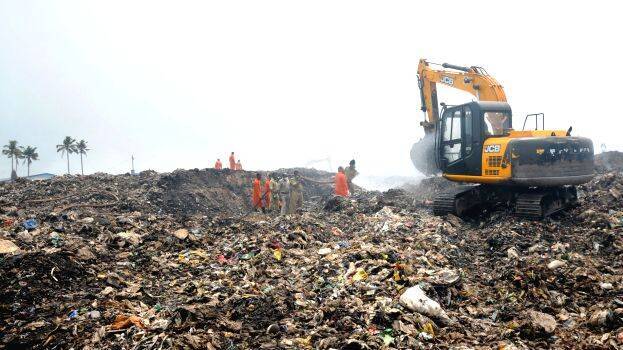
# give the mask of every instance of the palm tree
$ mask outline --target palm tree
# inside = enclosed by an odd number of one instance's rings
[[[84,140],[80,140],[76,145],[77,153],[79,153],[80,154],[81,170],[82,175],[84,175],[83,166],[83,155],[85,155],[86,157],[87,152],[91,150],[87,148],[87,142]]]
[[[21,150],[16,140],[9,140],[8,144],[3,146],[2,154],[6,155],[7,157],[11,159],[11,175],[12,179],[15,176],[14,173],[16,174],[16,166],[13,165],[15,164],[21,153]]]
[[[21,146],[19,146],[15,151],[15,167],[16,177],[17,175],[17,170],[19,162],[20,159],[24,159],[24,154],[23,156],[24,148]]]
[[[37,149],[36,147],[28,146],[23,150],[23,158],[26,160],[23,162],[27,163],[27,176],[30,176],[30,165],[33,161],[38,160],[38,156]]]
[[[63,157],[66,153],[67,161],[67,174],[70,174],[69,159],[69,155],[72,153],[78,152],[77,151],[75,143],[76,140],[70,137],[71,136],[66,136],[62,143],[56,146],[57,150],[57,152],[61,152]]]

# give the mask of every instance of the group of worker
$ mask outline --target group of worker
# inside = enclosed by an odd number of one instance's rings
[[[236,161],[234,152],[231,152],[230,156],[229,157],[229,169],[232,170],[243,170],[242,165],[240,160]],[[223,165],[219,157],[215,163],[214,168],[217,170],[221,170],[223,169]]]
[[[270,212],[278,212],[282,215],[298,213],[301,210],[303,202],[303,190],[302,179],[298,171],[294,171],[294,175],[290,177],[286,176],[278,178],[273,174],[269,174],[262,185],[262,175],[258,172],[253,182],[252,200],[252,204],[255,211]]]
[[[282,215],[298,213],[301,210],[303,202],[303,178],[298,171],[294,171],[293,176],[283,176],[279,178],[274,174],[269,174],[262,184],[262,174],[257,173],[253,183],[252,198],[251,198],[254,211],[269,212],[278,212]],[[336,196],[347,197],[354,193],[354,187],[353,180],[358,174],[355,165],[355,160],[351,160],[347,168],[340,166],[333,180],[335,185],[334,192]],[[319,182],[309,179],[305,179],[314,182]]]
[[[351,160],[348,167],[344,168],[343,166],[338,167],[338,171],[334,178],[335,188],[334,186],[336,196],[347,197],[354,193],[354,187],[353,180],[358,174],[358,173],[355,167],[355,160]]]

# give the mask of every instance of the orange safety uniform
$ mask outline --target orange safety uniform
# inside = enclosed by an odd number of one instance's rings
[[[230,167],[228,167],[232,170],[236,170],[236,163],[234,155],[230,155],[229,159]]]
[[[349,190],[347,182],[347,179],[345,174],[341,172],[338,172],[335,176],[335,194],[339,196],[346,197],[349,195]]]
[[[243,170],[242,167],[241,163],[242,162],[238,161],[235,166],[235,170]]]
[[[219,160],[217,160],[214,167],[215,169],[220,170],[222,169],[222,162]]]
[[[264,190],[265,206],[266,208],[270,208],[271,197],[270,180],[271,179],[266,179],[264,185]]]
[[[253,184],[252,203],[254,208],[263,208],[263,204],[261,200],[261,184],[259,179],[254,179]]]

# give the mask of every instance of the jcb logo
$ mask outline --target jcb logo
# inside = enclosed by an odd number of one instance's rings
[[[484,152],[487,153],[499,153],[501,148],[502,147],[498,144],[493,144],[495,145],[490,145],[486,146]]]
[[[448,85],[452,86],[454,82],[453,78],[446,76],[442,76],[441,78],[441,82]]]

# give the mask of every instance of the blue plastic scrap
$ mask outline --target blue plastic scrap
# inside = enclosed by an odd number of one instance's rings
[[[35,229],[38,225],[38,224],[37,220],[33,219],[29,219],[25,221],[24,221],[22,225],[26,230],[30,230]]]

